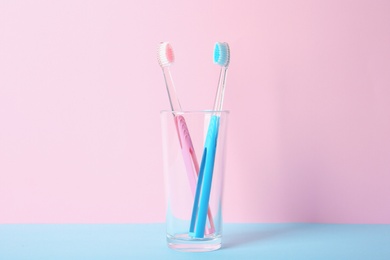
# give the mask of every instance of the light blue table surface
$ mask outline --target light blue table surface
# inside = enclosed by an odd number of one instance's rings
[[[29,224],[11,224],[9,225],[0,225],[0,259],[100,259],[355,259],[390,259],[390,225],[352,225],[330,224],[224,224],[223,248],[214,252],[198,253],[189,253],[177,252],[169,249],[166,245],[164,224]]]

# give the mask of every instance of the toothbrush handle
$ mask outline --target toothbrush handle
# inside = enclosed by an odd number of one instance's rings
[[[219,117],[214,114],[211,118],[205,143],[204,152],[202,158],[201,166],[199,174],[193,209],[190,229],[190,233],[197,238],[203,238],[206,224],[207,214],[210,197],[214,165],[218,134],[219,124]]]
[[[194,195],[197,179],[197,169],[199,169],[199,165],[196,157],[194,154],[194,149],[184,117],[180,115],[174,117],[177,130],[179,140],[186,169],[191,190]]]
[[[186,169],[190,186],[193,196],[195,196],[196,190],[197,181],[199,172],[199,165],[192,142],[186,122],[183,116],[179,115],[175,117],[175,121],[180,143],[182,150],[183,159],[185,164]],[[208,211],[207,213],[209,221],[210,227],[207,227],[205,231],[207,235],[214,233],[215,229],[213,218],[210,208],[208,206]]]

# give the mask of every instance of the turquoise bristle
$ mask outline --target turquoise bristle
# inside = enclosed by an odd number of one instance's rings
[[[214,63],[218,64],[218,65],[227,67],[229,63],[230,55],[229,49],[229,45],[226,43],[217,42],[215,45],[214,52]]]

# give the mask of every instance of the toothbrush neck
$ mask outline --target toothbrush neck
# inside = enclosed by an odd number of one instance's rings
[[[176,91],[173,81],[170,71],[169,67],[164,67],[162,68],[165,80],[166,86],[167,91],[171,107],[172,111],[182,111],[182,110]]]
[[[214,106],[214,111],[221,111],[223,106],[224,95],[226,83],[227,71],[227,67],[221,67],[219,79],[218,84],[217,92],[215,97]]]

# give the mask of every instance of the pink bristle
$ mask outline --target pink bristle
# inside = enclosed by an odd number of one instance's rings
[[[167,44],[166,51],[166,57],[168,61],[168,62],[173,63],[174,61],[174,53],[172,48],[170,44]]]

